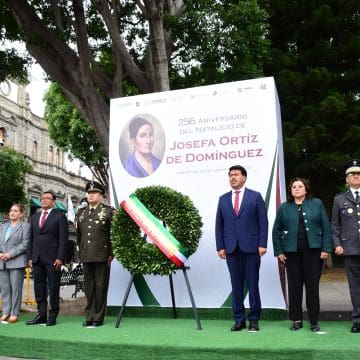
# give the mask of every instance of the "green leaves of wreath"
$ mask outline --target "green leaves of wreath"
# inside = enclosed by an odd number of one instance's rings
[[[202,221],[198,211],[189,197],[178,192],[168,187],[158,186],[149,186],[135,190],[135,194],[154,216],[163,221],[168,229],[172,234],[188,251],[189,256],[195,252],[199,244],[199,240],[201,236]],[[122,208],[119,208],[112,221],[112,230],[113,248],[115,256],[127,270],[134,274],[139,275],[151,274],[156,275],[167,275],[172,273],[177,268],[155,245],[144,240],[143,235],[138,227]]]

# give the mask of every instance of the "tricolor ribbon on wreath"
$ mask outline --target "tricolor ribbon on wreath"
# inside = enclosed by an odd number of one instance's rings
[[[185,262],[187,261],[187,252],[185,249],[164,225],[161,221],[154,216],[134,194],[131,194],[128,199],[121,202],[121,206],[139,227],[151,240],[169,260],[179,267],[183,267]]]

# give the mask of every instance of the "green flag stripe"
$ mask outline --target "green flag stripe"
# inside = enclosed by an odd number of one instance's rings
[[[270,201],[272,188],[274,179],[275,168],[277,156],[277,147],[276,145],[273,161],[271,172],[268,184],[265,200],[265,205],[267,209],[268,209]]]
[[[156,298],[153,294],[148,285],[143,275],[135,275],[134,280],[134,285],[141,302],[145,306],[160,306],[160,305]]]
[[[144,306],[158,306],[160,305],[156,298],[153,294],[145,279],[142,275],[135,275],[134,280],[134,284],[135,288],[140,300]],[[110,176],[111,184],[114,200],[115,207],[117,208],[119,207],[119,203],[116,192],[115,186],[112,175],[111,170],[110,171]]]
[[[164,227],[163,223],[152,214],[136,196],[137,195],[133,194],[131,195],[130,196],[131,200],[135,203],[138,208],[153,224],[166,238],[169,242],[175,246],[186,258],[187,256],[187,252],[185,248],[184,248],[170,232],[167,228]]]

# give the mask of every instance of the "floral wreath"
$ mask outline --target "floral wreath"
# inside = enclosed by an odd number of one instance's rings
[[[195,252],[199,244],[201,233],[202,221],[198,211],[189,197],[178,192],[168,187],[160,186],[150,186],[137,189],[134,193],[153,215],[162,221],[171,233],[182,245],[186,249],[189,256]],[[139,275],[151,274],[156,275],[166,275],[171,274],[178,267],[170,261],[159,249],[156,245],[148,242],[139,228],[125,211],[120,207],[113,217],[112,226],[112,235],[113,249],[115,256],[127,270],[134,274]]]

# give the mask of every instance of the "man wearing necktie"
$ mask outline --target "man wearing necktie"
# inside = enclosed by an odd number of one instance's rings
[[[114,210],[109,206],[103,204],[103,195],[106,193],[103,187],[99,182],[91,181],[86,186],[88,206],[82,212],[77,221],[77,239],[79,247],[79,259],[83,264],[85,293],[87,301],[85,309],[85,314],[86,318],[83,325],[87,327],[91,326],[102,326],[106,310],[108,285],[109,284],[110,266],[113,257],[112,246],[110,236],[111,221]]]
[[[352,323],[351,332],[360,334],[360,241],[360,159],[354,159],[349,161],[345,165],[345,170],[346,182],[349,187],[347,191],[335,196],[333,205],[331,225],[332,229],[332,238],[336,254],[344,256],[345,269],[347,275],[351,299],[353,308],[352,315]]]
[[[230,331],[239,331],[246,328],[246,321],[244,303],[244,289],[248,287],[250,311],[247,317],[249,321],[249,331],[254,332],[259,330],[258,322],[261,311],[261,304],[258,284],[259,280],[260,259],[267,251],[268,222],[265,204],[260,193],[244,187],[248,171],[238,164],[229,168],[229,181],[232,191],[224,194],[219,199],[216,217],[216,245],[219,257],[226,260],[230,275],[232,290],[233,311],[235,323]]]
[[[32,216],[30,223],[31,227],[30,236],[29,261],[29,265],[32,269],[34,284],[35,297],[37,304],[38,314],[34,319],[27,321],[27,325],[45,324],[49,326],[55,325],[59,311],[59,298],[61,274],[61,267],[65,261],[66,246],[68,239],[68,224],[65,214],[55,209],[54,208],[56,197],[52,191],[45,191],[41,197],[41,202],[42,210]],[[48,294],[50,306],[49,314],[47,314],[48,302]]]

